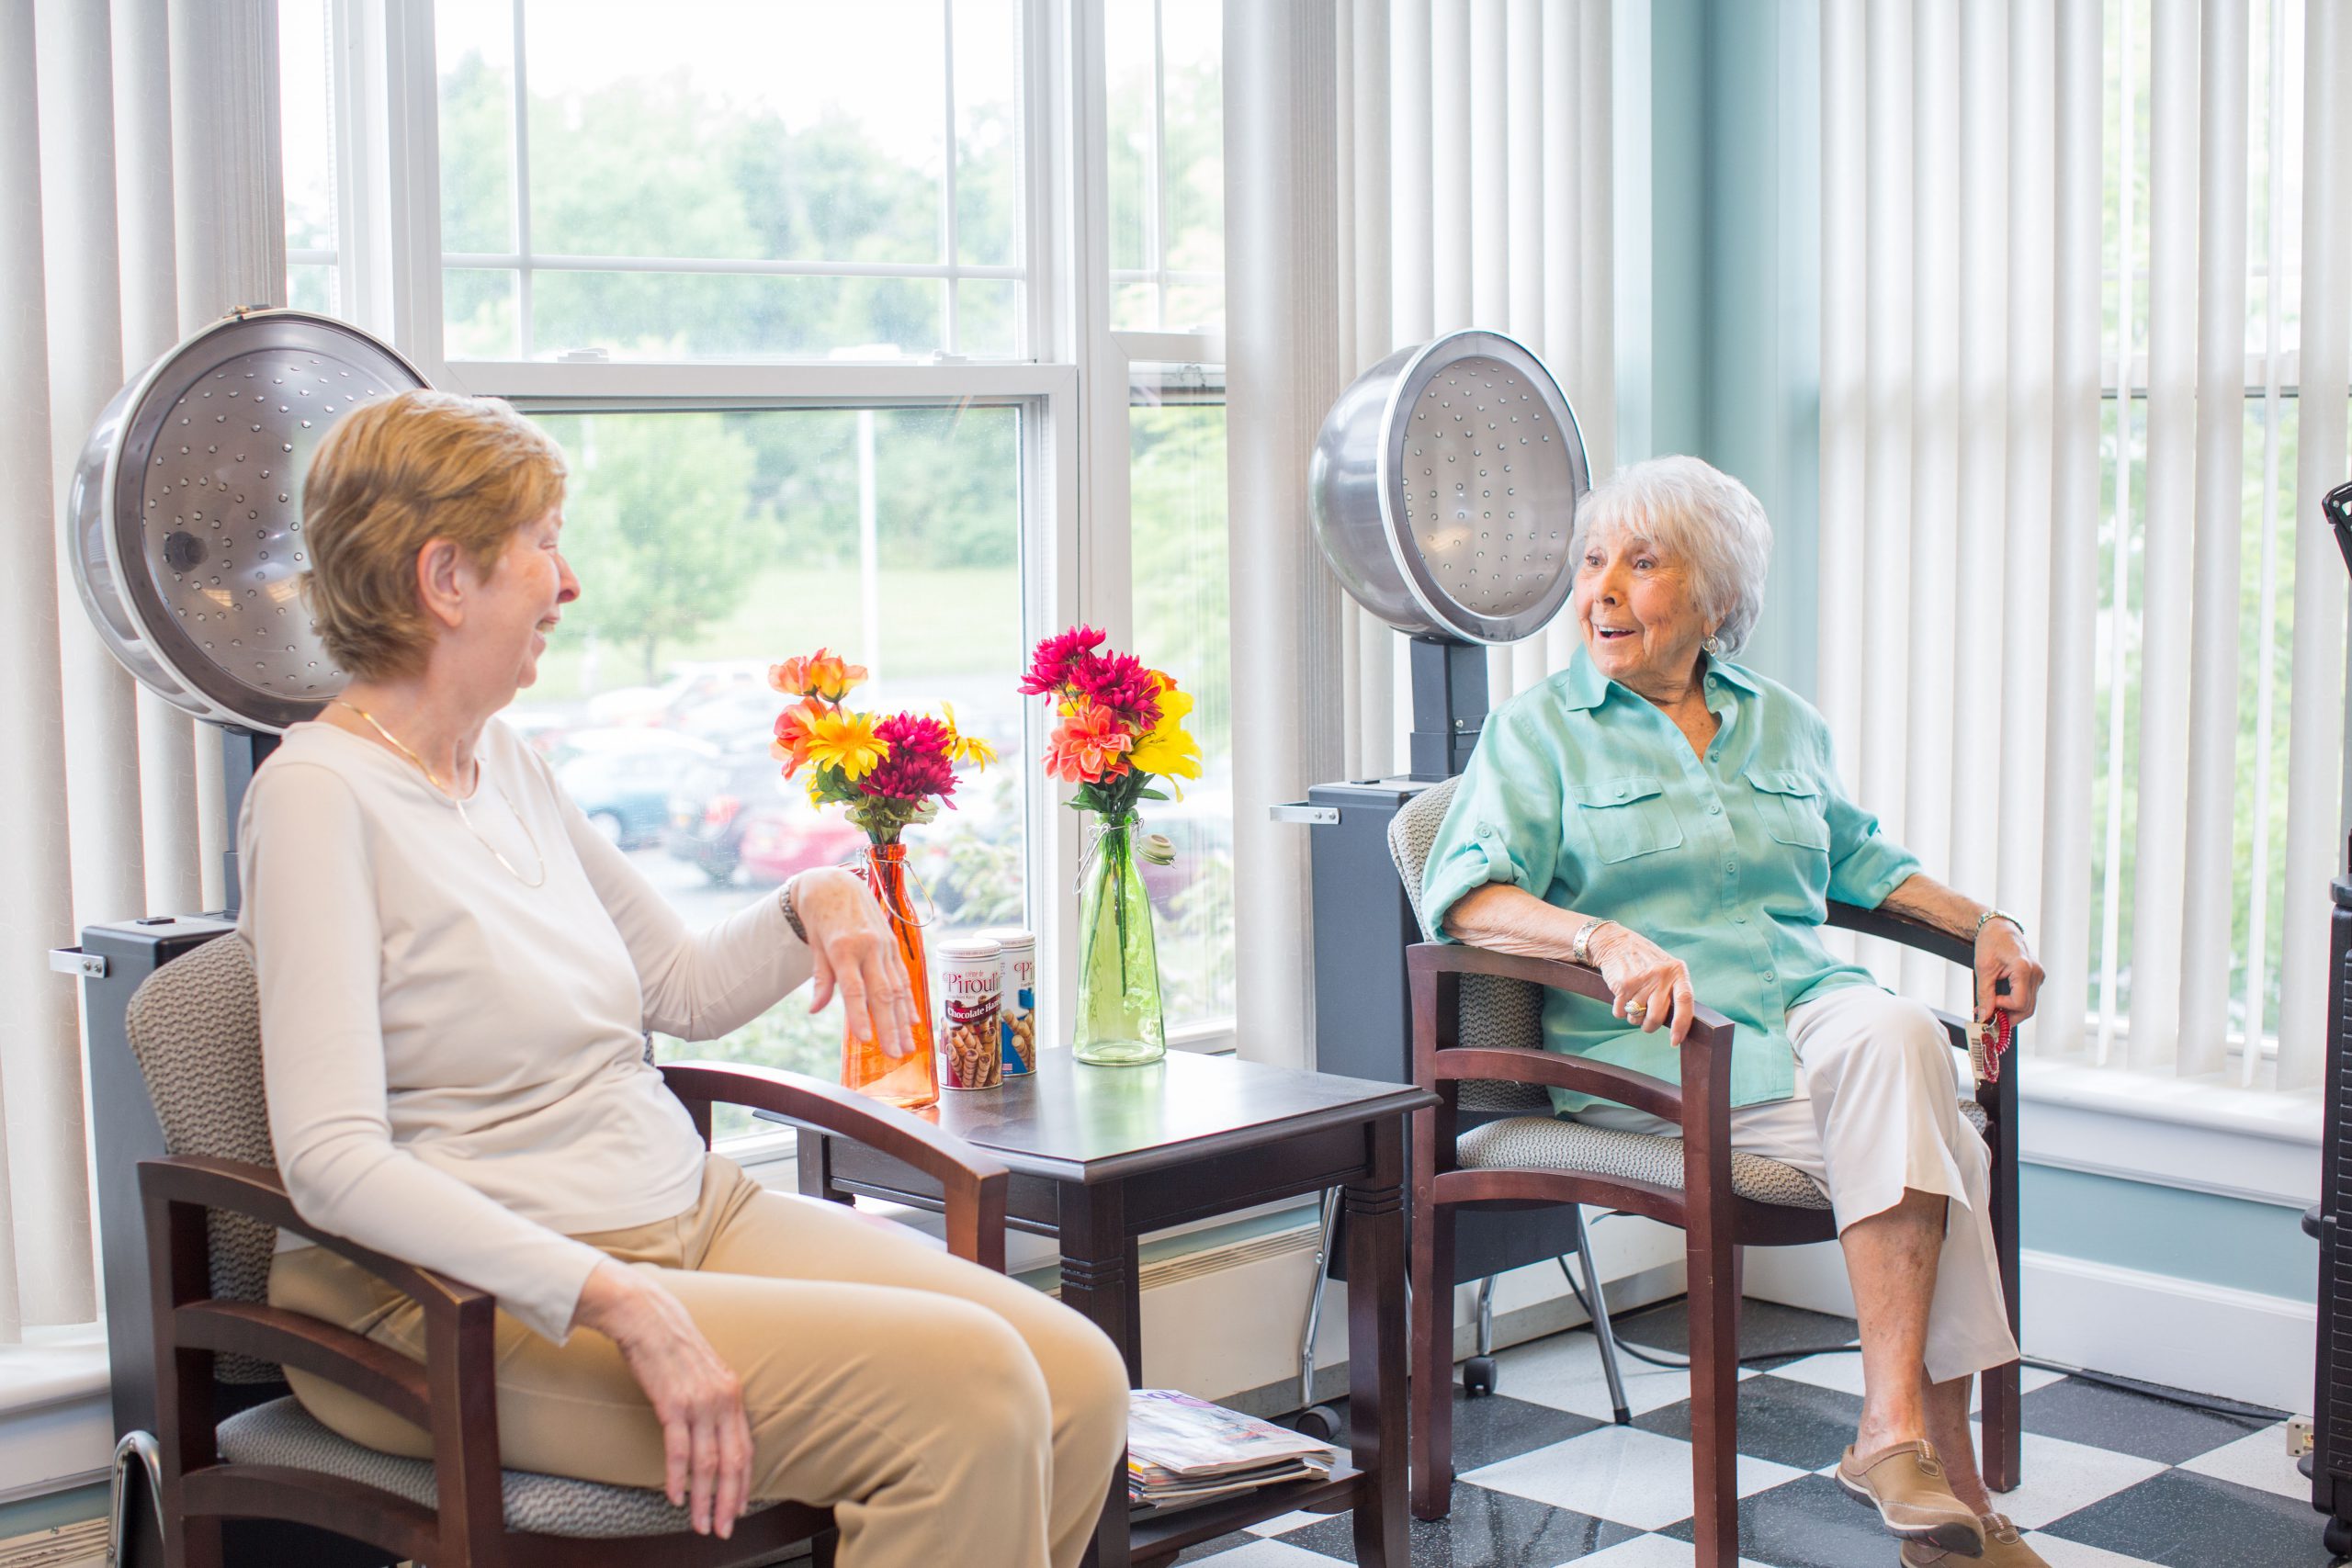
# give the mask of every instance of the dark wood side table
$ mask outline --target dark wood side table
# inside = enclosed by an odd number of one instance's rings
[[[1091,1559],[1102,1568],[1166,1561],[1186,1547],[1291,1511],[1353,1512],[1357,1562],[1365,1568],[1406,1568],[1408,1407],[1403,1136],[1406,1117],[1436,1100],[1419,1088],[1292,1070],[1180,1052],[1149,1067],[1089,1068],[1060,1048],[1040,1053],[1036,1073],[991,1091],[943,1094],[938,1124],[991,1153],[1010,1169],[1009,1225],[1056,1238],[1061,1250],[1062,1300],[1101,1326],[1124,1351],[1132,1385],[1141,1385],[1138,1236],[1263,1202],[1338,1187],[1345,1190],[1349,1235],[1351,1454],[1326,1482],[1295,1483],[1182,1510],[1129,1516],[1124,1472],[1115,1477]],[[876,1152],[804,1130],[798,1145],[801,1191],[841,1201],[860,1194],[936,1209],[938,1191],[906,1167]]]

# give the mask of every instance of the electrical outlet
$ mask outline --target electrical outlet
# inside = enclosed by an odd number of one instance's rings
[[[2299,1458],[2311,1452],[2314,1446],[2313,1422],[2310,1417],[2295,1416],[2290,1418],[2286,1424],[2287,1450],[2289,1458]]]

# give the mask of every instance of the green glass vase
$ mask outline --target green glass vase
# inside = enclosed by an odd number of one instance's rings
[[[1080,953],[1072,1054],[1079,1062],[1097,1066],[1138,1066],[1160,1060],[1166,1053],[1161,988],[1149,897],[1135,859],[1136,817],[1130,814],[1099,827],[1080,909]]]

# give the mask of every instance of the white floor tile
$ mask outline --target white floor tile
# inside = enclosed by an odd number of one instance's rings
[[[1846,1351],[1810,1357],[1771,1370],[1767,1373],[1860,1396],[1864,1393],[1862,1362],[1859,1351]],[[2027,1394],[2062,1380],[2065,1374],[2026,1366],[2020,1371],[2020,1392]],[[1981,1404],[1982,1381],[1976,1386],[1972,1415]]]
[[[1858,1351],[1844,1351],[1810,1357],[1770,1370],[1765,1375],[1781,1377],[1859,1396],[1864,1393],[1861,1359]]]
[[[2027,1531],[2038,1529],[2167,1470],[2161,1462],[2028,1432],[2021,1437],[2022,1484],[2013,1492],[1994,1495],[1994,1506]],[[1975,1433],[1981,1450],[1981,1430]]]
[[[1690,1568],[1696,1559],[1692,1545],[1664,1535],[1645,1535],[1576,1560],[1573,1568]],[[1744,1557],[1739,1560],[1739,1568],[1765,1568]]]
[[[2034,1531],[2027,1531],[2024,1540],[2054,1568],[2150,1568],[2145,1560],[2120,1554],[2099,1548]]]
[[[1274,1518],[1245,1527],[1250,1533],[1262,1537],[1276,1537],[1320,1521],[1329,1516],[1307,1512],[1292,1512]]]
[[[1611,1420],[1612,1407],[1595,1338],[1587,1333],[1552,1335],[1498,1353],[1498,1393],[1604,1421]],[[1690,1397],[1688,1371],[1656,1368],[1621,1353],[1619,1364],[1629,1412],[1639,1416]],[[1742,1379],[1756,1373],[1744,1368]]]
[[[2307,1502],[2312,1494],[2312,1482],[2298,1470],[2296,1461],[2288,1456],[2284,1423],[2262,1429],[2183,1463],[2178,1468]]]
[[[1464,1474],[1459,1480],[1645,1530],[1655,1530],[1690,1517],[1694,1512],[1689,1443],[1636,1428],[1611,1426]],[[1743,1455],[1737,1460],[1736,1491],[1744,1498],[1803,1476],[1803,1471]]]
[[[1204,1560],[1202,1568],[1332,1568],[1333,1559],[1272,1540],[1262,1539]]]

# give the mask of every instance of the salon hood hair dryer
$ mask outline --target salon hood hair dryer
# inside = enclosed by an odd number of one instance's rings
[[[314,716],[348,680],[322,645],[300,593],[309,558],[301,524],[301,479],[315,447],[337,416],[362,402],[427,385],[424,377],[391,347],[339,321],[292,310],[240,310],[198,331],[142,370],[107,405],[86,440],[67,491],[63,541],[81,601],[106,648],[149,693],[221,730],[225,913],[152,916],[84,927],[79,946],[51,950],[51,966],[82,980],[116,1450],[112,1562],[163,1562],[153,1428],[156,1388],[148,1257],[136,1163],[165,1153],[162,1131],[130,1046],[126,1021],[130,996],[154,969],[230,932],[239,897],[233,836],[246,786],[286,728]],[[334,1536],[269,1521],[234,1520],[225,1535],[230,1565],[292,1562],[346,1568],[384,1562],[384,1552]],[[228,1356],[217,1367],[223,1414],[285,1392],[273,1367]]]
[[[1537,634],[1564,608],[1572,589],[1575,510],[1590,485],[1586,451],[1573,412],[1547,367],[1521,343],[1500,333],[1469,329],[1396,352],[1363,374],[1325,418],[1309,466],[1309,508],[1317,540],[1340,584],[1370,614],[1408,637],[1412,709],[1408,772],[1400,777],[1322,784],[1274,816],[1310,827],[1317,1068],[1392,1083],[1413,1078],[1405,950],[1422,936],[1389,852],[1389,823],[1422,789],[1463,772],[1480,737],[1488,705],[1487,649]],[[1464,1384],[1474,1394],[1493,1391],[1491,1281],[1497,1273],[1582,1250],[1583,1232],[1574,1209],[1464,1213],[1457,1227],[1457,1282],[1480,1280],[1477,1354],[1465,1367]],[[1336,1431],[1336,1416],[1313,1402],[1314,1359],[1323,1268],[1340,1278],[1334,1206],[1327,1195],[1317,1280],[1301,1344],[1301,1428]],[[1465,1111],[1464,1128],[1486,1118]]]

